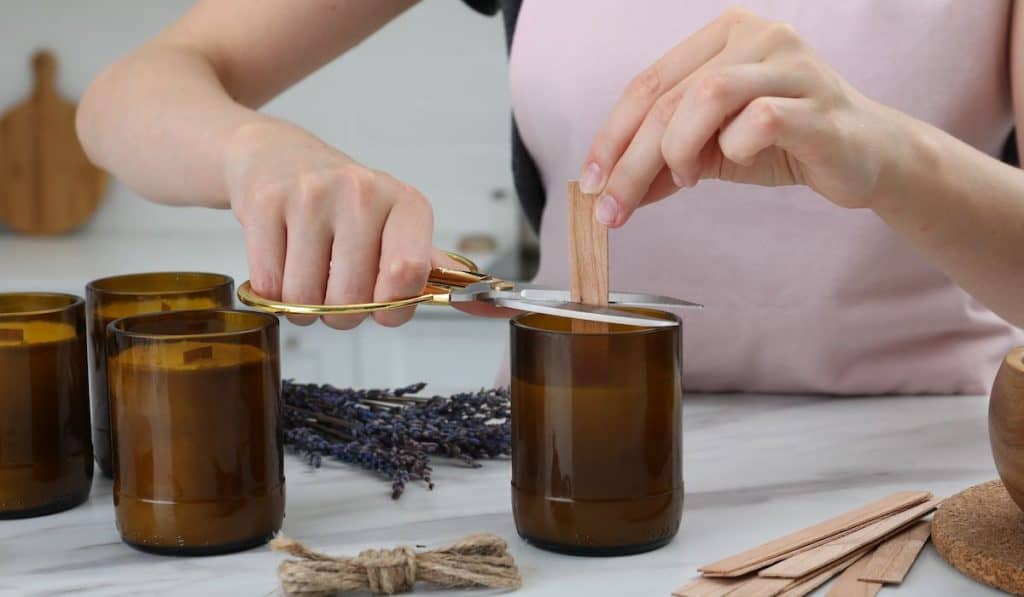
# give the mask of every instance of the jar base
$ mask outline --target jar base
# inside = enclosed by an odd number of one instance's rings
[[[7,520],[36,517],[48,515],[68,510],[80,505],[86,501],[90,494],[91,486],[81,491],[73,493],[61,499],[51,503],[36,507],[13,511],[0,511],[0,520]]]
[[[172,546],[168,547],[136,543],[122,538],[122,542],[135,549],[147,553],[166,556],[173,556],[190,557],[219,555],[243,551],[264,545],[272,539],[276,533],[275,531],[246,540],[230,543],[210,546],[184,547]]]
[[[590,500],[546,497],[516,488],[513,483],[512,491],[513,513],[518,535],[527,542],[541,549],[573,555],[592,556],[614,556],[635,554],[650,551],[668,544],[677,534],[681,524],[684,494],[683,488],[658,494],[619,500]]]
[[[625,546],[607,547],[592,547],[577,545],[555,543],[533,538],[520,533],[519,537],[529,544],[543,550],[568,555],[590,557],[610,557],[634,555],[656,550],[669,544],[675,536],[671,536],[652,542]]]

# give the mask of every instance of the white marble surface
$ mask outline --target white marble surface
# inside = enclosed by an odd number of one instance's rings
[[[828,398],[721,395],[685,399],[685,512],[681,532],[670,545],[651,553],[623,558],[584,558],[551,554],[532,547],[517,539],[510,510],[508,462],[492,462],[475,471],[444,464],[435,465],[435,491],[412,485],[398,502],[389,500],[387,484],[355,469],[333,464],[313,473],[294,456],[287,456],[288,506],[284,532],[318,549],[337,554],[353,554],[367,547],[401,544],[436,544],[473,532],[493,532],[507,539],[524,575],[524,587],[516,594],[541,596],[666,595],[695,575],[695,567],[898,490],[923,488],[944,496],[996,476],[987,444],[986,399],[977,397]],[[90,502],[76,509],[44,518],[0,522],[0,595],[39,595],[70,592],[93,595],[277,595],[275,568],[283,556],[262,548],[227,556],[200,558],[164,557],[137,552],[121,543],[114,528],[110,481],[96,480]],[[949,568],[929,545],[901,588],[884,590],[903,597],[995,593]],[[465,595],[494,595],[495,591],[467,591]]]

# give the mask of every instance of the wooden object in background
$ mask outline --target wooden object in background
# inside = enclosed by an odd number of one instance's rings
[[[825,597],[874,597],[882,587],[881,583],[859,580],[861,575],[865,569],[871,556],[867,555],[858,559],[840,575],[836,582],[832,585]]]
[[[851,529],[859,528],[889,515],[922,503],[933,497],[929,492],[899,492],[801,530],[716,562],[702,566],[699,570],[706,576],[738,576],[769,565],[791,556],[803,548],[819,545],[835,539]]]
[[[56,58],[48,52],[41,51],[33,55],[34,87],[28,98],[0,117],[0,221],[16,231],[29,234],[58,234],[71,231],[83,225],[94,213],[106,188],[107,174],[89,162],[78,140],[75,129],[75,104],[60,97],[55,86]]]
[[[1024,347],[1019,347],[1009,352],[1002,363],[992,389],[988,415],[990,444],[998,473],[1008,493],[1018,507],[1024,510]]]
[[[1017,595],[1024,595],[1024,514],[1014,502],[1002,483],[997,480],[974,486],[946,500],[935,516],[932,525],[932,540],[938,554],[960,572],[978,581]]]
[[[942,499],[934,499],[883,519],[866,527],[813,549],[796,555],[759,572],[759,576],[794,578],[802,578],[865,547],[878,544],[890,536],[913,524],[916,520],[929,513],[941,504]]]
[[[877,582],[888,584],[901,584],[930,536],[931,523],[927,521],[920,521],[905,531],[895,536],[883,543],[873,552],[860,576],[860,580]]]

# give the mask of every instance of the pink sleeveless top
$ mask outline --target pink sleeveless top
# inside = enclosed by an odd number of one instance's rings
[[[861,394],[896,393],[982,393],[988,390],[1002,355],[1024,335],[982,306],[903,242],[873,212],[840,209],[804,187],[767,188],[708,181],[640,210],[624,228],[611,232],[611,287],[671,295],[706,303],[704,311],[684,312],[684,384],[689,390]],[[985,152],[996,156],[1012,125],[1007,53],[1011,0],[862,0],[829,3],[800,0],[754,0],[741,3],[764,17],[793,24],[815,51],[864,94],[945,130]],[[548,196],[542,224],[540,283],[567,285],[566,181],[577,177],[590,142],[628,81],[676,43],[718,16],[727,4],[705,0],[651,0],[640,3],[617,0],[526,0],[520,13],[510,59],[510,82],[513,110],[525,144],[536,161]]]

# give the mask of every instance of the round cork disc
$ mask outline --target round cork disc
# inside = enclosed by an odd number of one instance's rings
[[[1024,514],[1012,500],[1001,482],[997,480],[974,486],[944,501],[933,518],[932,539],[940,556],[965,575],[984,583],[1017,595],[1024,595]]]

